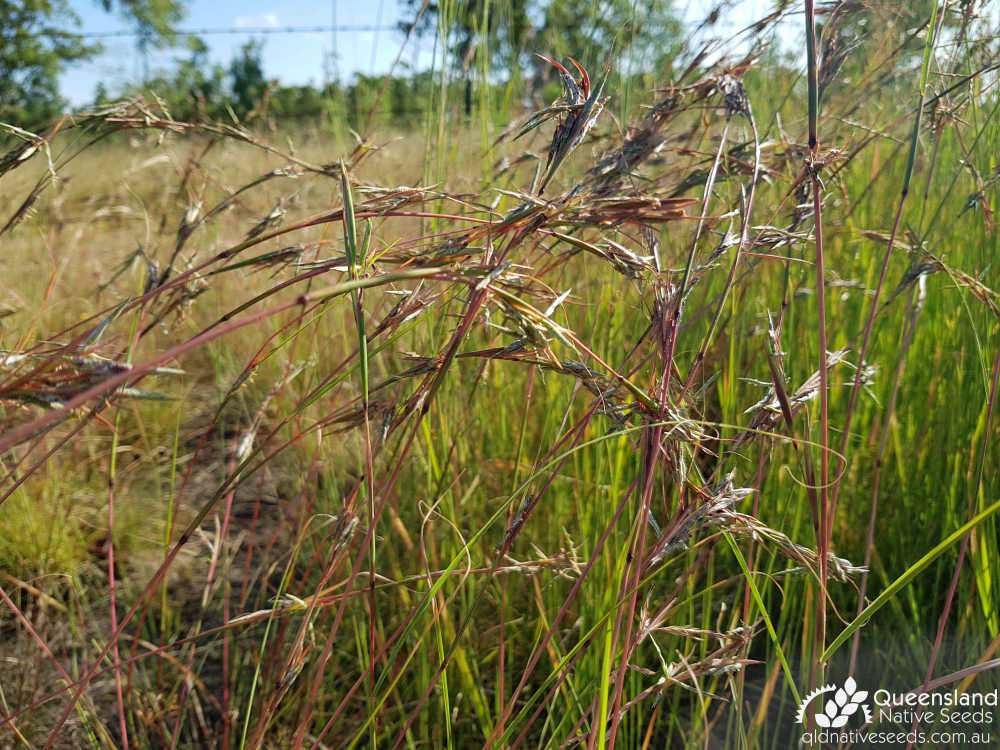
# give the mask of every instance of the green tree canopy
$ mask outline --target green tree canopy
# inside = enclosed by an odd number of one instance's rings
[[[180,0],[98,0],[106,12],[117,11],[127,21],[135,24],[139,32],[152,41],[173,41],[173,27],[183,18],[184,10]]]
[[[233,109],[241,117],[251,111],[261,100],[268,88],[268,82],[263,72],[262,51],[262,43],[255,40],[250,40],[241,47],[240,53],[233,58],[229,66],[230,90]]]
[[[572,56],[588,67],[599,66],[609,54],[615,53],[619,65],[632,69],[620,71],[630,73],[662,67],[669,62],[681,35],[681,25],[674,11],[672,0],[483,0],[451,0],[428,3],[416,28],[417,32],[425,34],[442,24],[454,41],[451,51],[458,66],[467,70],[471,56],[479,45],[488,44],[493,62],[503,66],[509,72],[523,64],[538,65],[530,56],[534,51],[562,58]],[[424,5],[423,0],[400,0],[406,15],[413,19]]]
[[[612,54],[619,72],[627,75],[647,71],[658,71],[669,65],[681,37],[681,24],[674,12],[672,0],[645,0],[639,3],[632,0],[550,0],[544,7],[541,27],[533,42],[540,52],[560,58],[573,57],[589,68],[596,69]]]
[[[81,21],[65,0],[0,0],[0,120],[24,126],[33,126],[55,116],[63,104],[58,92],[58,74],[66,63],[90,57],[100,51],[100,45],[87,43],[73,30]],[[135,24],[143,40],[150,44],[171,41],[171,28],[183,15],[182,0],[100,0],[99,4],[106,11],[115,11]]]
[[[455,38],[451,51],[461,68],[467,71],[477,50],[487,40],[492,47],[491,54],[503,64],[508,64],[522,54],[526,40],[532,29],[530,16],[533,0],[452,0],[444,2],[430,2],[417,22],[416,33],[427,34],[442,23]],[[404,10],[404,17],[415,19],[420,9],[424,4],[424,0],[401,0]],[[401,26],[408,30],[410,23],[403,22]]]

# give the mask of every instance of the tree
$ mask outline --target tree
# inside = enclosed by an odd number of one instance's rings
[[[264,75],[262,59],[262,42],[251,39],[242,46],[238,55],[231,61],[229,69],[231,105],[238,116],[243,117],[260,103],[267,91],[268,82]]]
[[[180,0],[99,0],[101,6],[107,12],[117,11],[126,21],[134,24],[141,35],[156,43],[173,41],[173,27],[183,18],[184,10]]]
[[[447,3],[429,2],[417,21],[415,33],[424,35],[443,25],[454,40],[449,50],[457,67],[465,80],[465,107],[467,116],[471,109],[472,84],[471,71],[477,55],[488,49],[489,57],[482,61],[487,64],[495,64],[513,74],[519,69],[524,47],[532,28],[529,18],[532,0],[459,0]],[[401,0],[404,7],[404,18],[407,14],[416,19],[418,11],[425,5],[424,0]],[[408,30],[411,24],[404,23],[400,26]]]
[[[191,36],[186,41],[188,56],[175,59],[172,71],[162,73],[140,85],[125,88],[119,95],[127,95],[149,90],[166,103],[167,110],[175,118],[189,120],[220,117],[224,112],[224,103],[227,97],[225,82],[226,70],[221,64],[211,64],[208,54],[209,48],[201,39]],[[99,90],[95,95],[95,100],[100,103],[102,96]],[[102,93],[105,101],[108,97],[106,90]]]
[[[417,22],[416,33],[423,35],[435,29],[442,21],[455,38],[451,51],[462,68],[467,71],[479,46],[489,39],[493,46],[492,53],[501,63],[520,56],[532,27],[529,18],[532,0],[460,0],[448,3],[430,2]],[[425,0],[401,0],[404,7],[404,18],[408,15],[414,19]],[[409,24],[403,22],[402,27],[408,31]]]
[[[672,0],[646,0],[639,2],[631,0],[552,0],[544,8],[543,24],[534,42],[546,55],[562,58],[571,56],[590,69],[597,70],[609,55],[613,55],[619,74],[630,75],[646,71],[659,72],[668,65],[676,52],[681,35],[681,24],[674,12]]]
[[[225,72],[220,64],[211,65],[208,54],[209,49],[205,42],[196,37],[188,37],[187,41],[190,57],[180,61],[176,78],[180,89],[184,91],[192,111],[186,115],[190,117],[217,112],[224,95],[224,82]]]
[[[64,104],[58,94],[58,74],[66,63],[91,57],[100,51],[100,45],[87,43],[71,29],[81,22],[65,0],[0,0],[0,120],[31,127],[52,118]],[[99,0],[105,11],[116,11],[136,24],[139,31],[153,44],[170,40],[172,27],[182,16],[182,0]]]
[[[530,53],[538,52],[557,58],[574,57],[590,70],[599,71],[605,60],[613,54],[615,73],[624,78],[631,78],[641,73],[663,73],[675,55],[681,38],[681,24],[674,11],[672,0],[490,0],[454,0],[449,3],[428,3],[415,32],[427,34],[438,24],[445,27],[454,41],[450,50],[456,65],[468,75],[472,55],[480,46],[487,45],[491,53],[490,63],[497,64],[510,76],[515,76],[523,65],[534,67],[536,84],[548,80],[558,90],[558,82],[548,65]],[[399,0],[412,18],[424,4],[422,0]]]
[[[87,57],[97,51],[96,45],[87,45],[78,37],[64,30],[65,26],[80,22],[63,0],[0,0],[0,120],[23,124],[31,124],[35,121],[49,118],[55,114],[59,105],[57,77],[61,63]]]

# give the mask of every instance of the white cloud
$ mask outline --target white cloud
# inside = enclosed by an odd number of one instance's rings
[[[234,21],[234,27],[239,28],[276,27],[279,25],[278,14],[271,12],[267,12],[251,16],[239,16]]]

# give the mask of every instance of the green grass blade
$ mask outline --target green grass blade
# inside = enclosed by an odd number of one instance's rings
[[[1000,500],[978,514],[952,533],[912,565],[894,581],[852,621],[843,629],[822,654],[821,659],[825,664],[839,647],[870,619],[873,615],[893,598],[901,590],[948,548],[1000,510]]]

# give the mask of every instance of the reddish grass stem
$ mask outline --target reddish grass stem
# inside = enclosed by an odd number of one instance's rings
[[[814,646],[813,685],[823,680],[817,657],[825,648],[828,569],[828,554],[832,541],[831,519],[828,513],[829,446],[828,442],[829,410],[825,282],[825,263],[822,228],[821,184],[818,173],[819,163],[818,116],[818,79],[814,0],[805,0],[805,9],[809,116],[808,121],[809,154],[806,168],[811,177],[816,254],[817,338],[819,352],[820,448],[820,470],[819,481],[820,499],[817,546],[820,559],[820,588],[816,603],[816,629]]]

